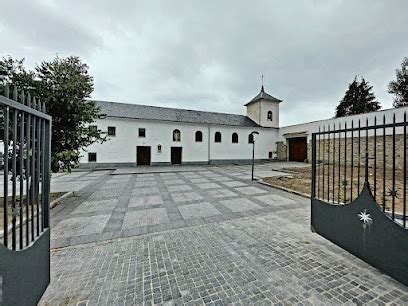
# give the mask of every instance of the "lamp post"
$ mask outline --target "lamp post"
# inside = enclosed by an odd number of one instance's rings
[[[255,131],[254,131],[250,134],[252,137],[252,143],[253,147],[252,154],[252,169],[251,178],[253,182],[254,179],[254,159],[255,155],[254,157],[255,142],[259,134],[259,132]]]

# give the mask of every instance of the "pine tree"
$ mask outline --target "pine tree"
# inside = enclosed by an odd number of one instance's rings
[[[356,76],[353,81],[350,85],[343,98],[339,103],[336,109],[336,113],[335,117],[340,117],[357,114],[373,112],[379,110],[381,107],[374,94],[372,91],[373,87],[362,77],[360,82]]]
[[[401,107],[408,106],[408,57],[405,57],[401,64],[401,70],[396,69],[396,80],[391,81],[388,86],[388,92],[394,95],[394,99],[393,106],[396,108]]]

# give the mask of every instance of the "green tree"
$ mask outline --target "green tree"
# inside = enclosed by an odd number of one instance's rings
[[[381,107],[379,102],[377,102],[374,94],[372,91],[372,86],[362,78],[360,82],[356,76],[353,81],[350,85],[343,98],[339,103],[336,109],[336,113],[335,117],[340,117],[357,114],[373,112],[379,110]]]
[[[408,106],[408,57],[405,57],[401,64],[401,69],[396,69],[396,80],[391,81],[388,85],[388,92],[394,95],[394,99],[393,106],[396,108],[401,107]]]
[[[85,100],[90,97],[93,90],[93,79],[88,72],[88,66],[75,56],[64,58],[56,56],[52,61],[39,63],[33,71],[27,71],[24,67],[24,60],[15,60],[10,57],[0,60],[0,84],[11,84],[28,91],[46,104],[46,113],[52,116],[51,167],[54,172],[61,170],[70,170],[78,165],[80,154],[80,150],[95,142],[102,142],[106,140],[106,136],[102,131],[90,129],[87,126],[100,116],[100,110],[94,102]]]

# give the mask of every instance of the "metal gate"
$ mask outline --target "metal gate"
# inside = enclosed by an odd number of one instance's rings
[[[400,119],[396,120],[395,113],[388,123],[384,114],[380,124],[375,117],[362,123],[351,121],[351,127],[346,124],[327,126],[312,135],[312,177],[311,222],[312,230],[403,283],[408,285],[408,251],[407,188],[406,183],[407,175],[407,130],[406,113],[396,112]]]
[[[2,114],[1,139],[3,175],[3,198],[0,207],[1,222],[0,227],[0,305],[36,305],[50,282],[50,242],[49,219],[50,167],[51,127],[51,117],[45,114],[45,108],[44,104],[14,86],[12,93],[6,85],[3,93],[0,97],[0,110]]]

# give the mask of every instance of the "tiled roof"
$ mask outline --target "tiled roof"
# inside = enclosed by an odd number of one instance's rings
[[[249,102],[246,104],[244,105],[247,106],[253,103],[254,103],[259,100],[263,99],[268,101],[277,102],[279,103],[283,101],[281,100],[280,100],[270,95],[264,91],[264,89],[263,84],[260,93],[256,96]]]
[[[169,108],[152,106],[102,101],[94,101],[101,108],[101,113],[109,117],[150,120],[154,120],[191,123],[234,126],[249,127],[258,127],[260,126],[247,117],[242,115],[221,113],[201,111],[183,109]]]

